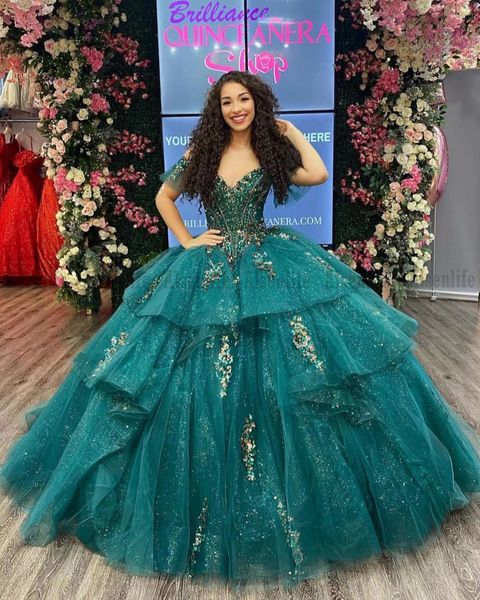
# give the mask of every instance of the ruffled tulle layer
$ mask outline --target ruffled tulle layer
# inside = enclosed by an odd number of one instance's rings
[[[0,472],[0,482],[27,513],[20,532],[28,543],[47,544],[62,530],[73,533],[92,550],[103,554],[108,562],[138,574],[164,573],[291,584],[317,575],[329,566],[365,559],[386,550],[403,551],[424,542],[452,510],[467,505],[468,495],[480,491],[480,449],[476,433],[448,406],[412,352],[418,322],[387,304],[361,282],[360,276],[311,242],[283,227],[283,236],[268,236],[260,247],[262,262],[254,258],[255,247],[247,248],[233,270],[214,266],[226,259],[218,247],[208,253],[204,247],[167,250],[138,272],[119,309],[75,359],[73,368],[49,402],[27,413],[29,430],[12,448]],[[205,272],[213,268],[218,277],[205,286]]]

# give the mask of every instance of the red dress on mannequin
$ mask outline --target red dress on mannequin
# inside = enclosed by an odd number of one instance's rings
[[[14,138],[9,142],[6,141],[5,133],[0,133],[0,205],[1,205],[7,192],[11,185],[18,169],[13,165],[13,159],[15,156],[21,149],[19,142]]]
[[[42,179],[40,175],[40,167],[43,159],[31,150],[23,150],[16,155],[12,163],[18,168],[18,172],[8,191],[0,208],[0,277],[7,278],[28,278],[37,277],[39,273],[38,264],[36,231],[38,210],[42,186]]]
[[[63,244],[63,240],[59,233],[56,221],[56,214],[59,210],[59,206],[58,199],[53,180],[46,178],[44,183],[38,216],[37,227],[37,238],[40,275],[43,283],[48,284],[55,284],[55,273],[58,266],[58,260],[56,256]]]

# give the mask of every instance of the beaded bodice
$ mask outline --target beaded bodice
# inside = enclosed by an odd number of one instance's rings
[[[265,235],[266,229],[263,214],[266,199],[270,186],[263,170],[260,166],[243,177],[233,186],[229,186],[219,175],[215,181],[215,191],[213,204],[205,209],[208,228],[219,229],[224,238],[220,246],[226,253],[228,261],[233,264],[246,245],[253,243],[259,244]]]
[[[208,227],[223,228],[227,230],[246,229],[263,221],[263,210],[269,187],[265,182],[264,170],[260,167],[248,173],[233,186],[229,186],[222,177],[217,176],[215,182],[214,203],[206,209],[207,223]]]
[[[266,227],[263,214],[270,184],[261,166],[243,176],[234,186],[230,186],[218,174],[215,180],[215,187],[214,200],[211,206],[205,208],[208,229],[219,229],[224,239],[219,246],[225,253],[230,264],[234,264],[247,245],[254,244],[259,245],[266,232]]]
[[[263,215],[266,200],[271,184],[270,178],[266,175],[261,166],[245,174],[234,186],[230,186],[217,174],[212,204],[205,208],[205,212],[208,229],[218,229],[224,238],[222,243],[216,246],[224,251],[230,264],[234,264],[247,245],[255,243],[259,246],[267,230]],[[181,158],[169,174],[170,178],[177,181],[187,163],[187,159]],[[210,246],[206,249],[210,253],[214,247]]]

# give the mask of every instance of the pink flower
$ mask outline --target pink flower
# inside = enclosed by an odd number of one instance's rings
[[[66,177],[68,171],[65,167],[61,167],[57,169],[54,179],[55,188],[58,193],[63,195],[67,198],[71,197],[72,193],[76,192],[80,189],[80,185],[71,180],[67,180]]]
[[[55,46],[55,44],[54,40],[50,39],[44,42],[44,47],[46,52],[52,54],[53,54]]]
[[[104,112],[108,112],[110,108],[108,101],[101,95],[97,93],[93,93],[91,97],[91,102],[90,109],[95,113]]]
[[[412,168],[410,172],[411,177],[405,179],[401,182],[401,186],[403,189],[407,189],[413,192],[417,191],[422,180],[422,174],[419,167],[416,163]]]
[[[102,67],[104,63],[104,54],[99,50],[95,48],[90,48],[86,46],[81,47],[81,51],[85,58],[87,62],[92,68],[93,72],[98,72]]]
[[[32,46],[37,40],[36,36],[32,31],[21,36],[20,41],[21,45],[28,48]]]
[[[99,186],[100,184],[100,180],[102,176],[102,173],[99,171],[93,171],[90,175],[90,184],[93,186]]]
[[[58,113],[58,109],[54,108],[44,107],[39,110],[39,118],[45,120],[50,119],[54,119]]]
[[[58,121],[56,129],[60,133],[64,131],[68,128],[68,124],[66,120],[64,119],[62,119]]]

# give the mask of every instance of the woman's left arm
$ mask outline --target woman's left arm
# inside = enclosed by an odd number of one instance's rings
[[[305,137],[301,131],[290,122],[282,119],[276,119],[280,130],[292,143],[300,153],[302,164],[294,173],[291,178],[292,183],[305,186],[323,184],[328,178],[328,172],[322,159],[316,150]]]

